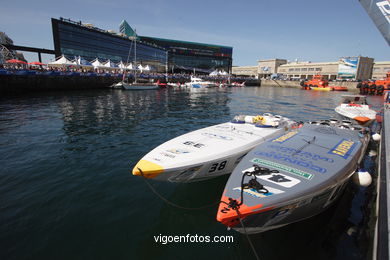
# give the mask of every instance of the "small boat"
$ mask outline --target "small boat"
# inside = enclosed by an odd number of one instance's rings
[[[217,214],[217,220],[223,224],[239,232],[251,234],[258,233],[277,228],[308,218],[320,213],[334,203],[342,193],[349,179],[353,175],[362,159],[369,140],[368,128],[357,125],[347,125],[343,122],[329,120],[310,124],[304,124],[302,128],[295,129],[261,144],[248,153],[241,161],[230,176],[223,193]]]
[[[307,81],[301,81],[300,84],[302,88],[302,89],[306,90],[325,91],[329,91],[333,90],[329,87],[329,81],[322,75],[316,74],[318,75],[314,75],[313,78]]]
[[[366,97],[361,95],[343,95],[342,98],[342,103],[334,109],[336,112],[346,118],[355,120],[362,125],[369,125],[376,117],[376,111],[370,109],[366,101]]]
[[[245,86],[245,81],[241,83],[237,82],[235,82],[231,83],[231,86],[236,87],[245,87],[246,85]]]
[[[173,182],[190,182],[199,181],[231,173],[235,167],[243,157],[247,153],[256,146],[267,139],[282,134],[296,124],[289,119],[281,116],[266,113],[260,116],[236,116],[232,121],[204,128],[179,136],[164,143],[154,149],[144,156],[135,166],[133,170],[133,175],[142,175],[147,178],[151,178],[158,180]]]
[[[193,77],[191,75],[191,80],[190,82],[186,82],[185,84],[187,87],[198,88],[206,88],[217,87],[217,86],[214,82],[206,81],[202,80],[204,79]]]
[[[335,91],[348,91],[348,88],[344,86],[331,86],[332,90]]]
[[[130,83],[123,81],[116,83],[115,83],[110,87],[117,89],[119,88],[127,90],[151,90],[158,89],[159,87],[156,83],[150,82],[147,80],[137,80],[137,82]]]
[[[311,87],[311,90],[318,91],[332,91],[333,90],[332,87],[328,87],[330,86],[326,87]]]

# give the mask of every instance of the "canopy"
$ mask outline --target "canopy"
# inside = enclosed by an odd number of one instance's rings
[[[6,63],[23,64],[28,64],[25,62],[20,60],[14,59],[10,59],[12,60],[7,60]]]
[[[224,75],[228,75],[228,73],[222,70],[221,71],[216,70],[212,71],[209,75],[212,76]]]
[[[53,62],[48,63],[48,65],[77,65],[75,61],[72,61],[68,59],[63,55],[58,58],[58,59]]]
[[[103,64],[104,67],[111,68],[118,68],[118,66],[109,59]]]
[[[148,65],[147,64],[144,68],[145,71],[150,71],[150,66]]]
[[[88,61],[80,56],[76,57],[75,56],[75,60],[77,64],[77,65],[85,67],[92,67],[92,66],[91,62]]]
[[[118,67],[122,69],[126,69],[126,65],[121,61],[117,64]]]
[[[102,63],[100,62],[98,58],[97,58],[93,61],[92,62],[92,66],[95,68],[104,67]]]
[[[213,71],[208,75],[213,76],[219,75],[219,72],[216,70]]]
[[[131,63],[125,68],[132,70],[133,68],[133,64]]]
[[[137,66],[139,67],[137,67],[139,71],[140,69],[141,73],[144,69],[144,68],[141,63],[140,65]]]
[[[36,65],[41,66],[45,66],[46,64],[39,62],[31,62],[27,64],[32,65]]]

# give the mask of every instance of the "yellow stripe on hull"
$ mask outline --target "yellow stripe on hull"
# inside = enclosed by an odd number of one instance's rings
[[[332,89],[328,87],[321,88],[319,87],[315,88],[317,87],[312,87],[311,90],[318,91],[331,91]]]
[[[140,176],[141,174],[138,168],[140,168],[142,171],[144,175],[144,177],[149,178],[155,178],[155,177],[163,172],[164,172],[164,168],[161,166],[155,163],[145,160],[140,160],[136,165],[133,170],[132,173],[134,175]]]

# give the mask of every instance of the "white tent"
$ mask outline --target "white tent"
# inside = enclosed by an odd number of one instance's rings
[[[213,71],[208,75],[212,76],[216,76],[220,74],[219,73],[216,69],[215,71]]]
[[[131,63],[125,68],[132,70],[133,70],[133,64]]]
[[[109,68],[118,68],[118,66],[109,59],[103,64],[104,67]]]
[[[126,69],[126,65],[121,61],[116,65],[121,69]]]
[[[62,56],[55,60],[55,61],[48,63],[48,65],[77,65],[76,62],[72,61],[68,59],[63,55]]]
[[[141,72],[145,69],[144,68],[141,63],[139,66],[138,64],[138,70],[140,70]]]
[[[225,71],[220,71],[220,75],[227,75],[229,74]]]
[[[148,65],[147,64],[144,68],[145,71],[150,71],[150,66]]]
[[[102,63],[100,62],[98,58],[97,58],[93,61],[92,62],[92,66],[95,68],[100,68],[104,67]]]
[[[80,56],[76,57],[75,58],[76,64],[80,66],[87,67],[92,67],[92,66],[91,62],[88,61]]]

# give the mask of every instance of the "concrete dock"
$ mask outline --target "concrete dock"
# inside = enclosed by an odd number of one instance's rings
[[[379,260],[389,259],[390,254],[389,249],[390,233],[390,229],[389,225],[390,221],[390,213],[389,209],[390,205],[390,165],[390,142],[386,140],[390,140],[390,104],[385,104],[381,137],[380,149],[379,166],[378,172],[379,174],[376,185],[377,185],[377,192],[376,215],[377,219],[376,224],[374,238],[373,254],[372,259]]]

